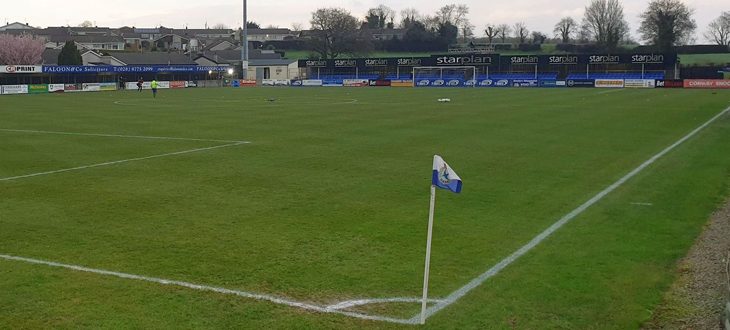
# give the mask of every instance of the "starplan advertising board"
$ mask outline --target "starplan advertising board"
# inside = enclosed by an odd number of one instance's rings
[[[575,54],[555,55],[510,55],[488,54],[448,54],[444,55],[434,55],[429,57],[391,58],[334,59],[326,60],[300,60],[298,64],[299,68],[365,68],[436,66],[440,67],[457,66],[499,66],[503,67],[518,66],[547,66],[592,65],[612,65],[621,64],[644,65],[655,67],[672,67],[677,61],[677,54],[595,54],[579,55]]]

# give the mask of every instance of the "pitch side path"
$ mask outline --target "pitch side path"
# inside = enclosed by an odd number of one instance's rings
[[[0,293],[0,323],[13,327],[127,328],[132,327],[232,327],[383,328],[416,326],[421,281],[431,155],[444,154],[465,180],[463,196],[439,195],[432,266],[432,298],[427,327],[442,328],[635,328],[648,319],[672,280],[676,261],[685,254],[709,215],[728,192],[730,167],[729,92],[669,90],[625,90],[605,94],[601,90],[327,89],[265,89],[168,91],[155,100],[133,93],[117,93],[0,97]],[[438,104],[437,98],[452,98],[450,104]]]

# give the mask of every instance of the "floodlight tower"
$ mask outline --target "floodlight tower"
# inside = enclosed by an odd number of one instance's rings
[[[248,43],[247,8],[247,0],[243,0],[243,16],[242,39],[242,44],[241,63],[242,61],[241,70],[241,78],[247,78],[248,64],[249,58]]]

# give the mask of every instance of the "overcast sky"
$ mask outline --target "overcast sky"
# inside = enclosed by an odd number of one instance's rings
[[[77,25],[86,20],[94,22],[99,26],[121,26],[152,27],[156,26],[202,28],[207,22],[210,26],[221,23],[233,27],[241,25],[242,0],[209,0],[203,1],[181,0],[128,0],[118,1],[84,0],[63,1],[53,0],[34,0],[30,2],[7,1],[3,3],[0,15],[1,23],[17,21],[37,26]],[[572,16],[579,20],[588,0],[524,0],[520,1],[506,0],[464,0],[453,2],[466,4],[471,8],[470,17],[477,35],[482,35],[486,23],[506,23],[525,22],[530,30],[536,30],[552,35],[552,27],[562,16]],[[308,28],[311,12],[321,7],[340,7],[348,9],[357,17],[362,18],[368,9],[384,3],[398,12],[405,8],[416,8],[423,14],[430,14],[451,1],[418,0],[249,0],[249,19],[257,22],[264,26],[272,25],[291,28],[292,23],[301,23]],[[730,11],[730,0],[684,0],[695,11],[698,28],[697,33],[699,42],[706,41],[701,36],[710,21],[717,17],[723,11]],[[649,1],[645,0],[624,0],[625,14],[631,26],[632,35],[636,36],[639,23],[638,17]]]

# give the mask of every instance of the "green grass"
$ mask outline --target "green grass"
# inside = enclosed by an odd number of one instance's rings
[[[707,65],[726,65],[730,64],[730,52],[725,54],[681,54],[679,55],[681,62],[683,66],[689,66],[696,65],[700,66]]]
[[[416,297],[420,295],[432,154],[441,153],[465,181],[462,196],[439,192],[432,267],[432,297],[444,297],[507,256],[570,211],[729,105],[730,93],[699,90],[624,90],[610,93],[589,89],[253,89],[164,90],[158,99],[131,92],[0,97],[0,128],[251,141],[253,144],[9,181],[0,181],[0,253],[268,294],[324,305],[353,298]],[[489,328],[635,328],[647,320],[674,278],[675,262],[685,254],[710,214],[727,194],[730,181],[730,120],[726,116],[594,206],[506,270],[432,318],[426,328],[478,329]],[[325,315],[242,298],[83,273],[0,259],[0,324],[9,328],[265,328],[411,328],[332,315]],[[0,131],[0,178],[212,146],[222,143],[57,135]],[[363,311],[398,317],[413,316],[419,309],[415,304],[364,306]],[[452,98],[450,105],[435,102],[440,96]]]

